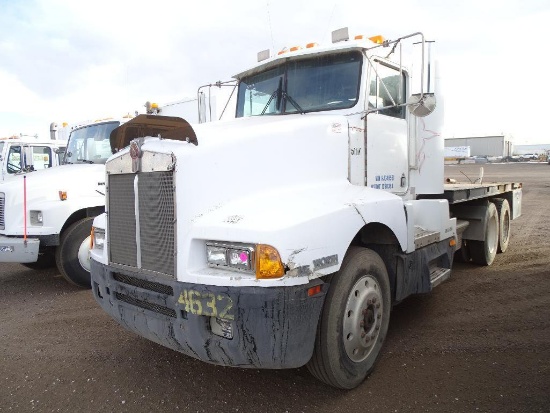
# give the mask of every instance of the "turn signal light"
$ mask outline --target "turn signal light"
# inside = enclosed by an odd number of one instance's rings
[[[279,278],[284,275],[284,268],[279,253],[275,248],[268,245],[259,244],[257,247],[257,256],[256,279],[266,279]]]
[[[63,201],[67,200],[67,192],[65,191],[59,191],[59,197],[61,201]]]

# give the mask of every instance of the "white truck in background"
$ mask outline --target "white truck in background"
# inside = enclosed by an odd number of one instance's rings
[[[265,52],[258,54],[258,64],[235,76],[238,86],[235,120],[193,125],[171,133],[136,139],[106,162],[106,212],[94,218],[91,257],[92,292],[98,304],[124,327],[151,340],[205,362],[229,366],[278,369],[307,366],[313,376],[334,387],[349,389],[360,385],[373,368],[386,338],[392,306],[413,294],[427,293],[450,276],[454,257],[481,265],[492,265],[497,253],[506,251],[510,238],[510,220],[521,216],[521,183],[444,184],[444,143],[441,134],[443,101],[439,98],[439,79],[426,57],[427,43],[420,32],[390,41],[359,36],[351,41],[346,28],[333,32],[333,44],[287,48],[274,57]],[[409,48],[415,49],[419,65],[412,68],[401,63]]]
[[[46,140],[33,137],[13,137],[0,139],[0,182],[28,172],[51,168],[60,165],[68,141],[58,140]]]
[[[109,139],[111,131],[130,118],[121,118],[84,122],[71,129],[63,164],[55,168],[38,170],[30,174],[16,174],[14,178],[0,185],[0,262],[18,262],[30,268],[37,269],[57,265],[62,275],[71,282],[83,286],[89,285],[89,264],[87,256],[89,234],[93,217],[104,211],[104,163],[112,153]]]

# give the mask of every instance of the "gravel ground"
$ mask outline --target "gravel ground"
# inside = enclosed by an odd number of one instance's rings
[[[512,222],[512,238],[508,252],[498,255],[493,266],[485,268],[456,262],[452,277],[429,294],[410,298],[394,308],[384,351],[375,371],[361,386],[351,391],[340,391],[326,386],[312,378],[305,368],[279,371],[249,370],[208,365],[157,345],[126,331],[104,313],[95,302],[89,290],[81,290],[66,283],[56,270],[34,271],[17,264],[0,263],[0,411],[81,412],[151,412],[156,411],[219,412],[550,412],[550,260],[548,204],[550,200],[550,166],[544,163],[484,164],[485,181],[518,181],[524,184],[522,217]],[[445,176],[465,181],[465,175],[477,178],[480,165],[448,165]]]

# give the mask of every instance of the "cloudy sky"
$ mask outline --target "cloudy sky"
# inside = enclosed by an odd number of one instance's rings
[[[268,48],[277,51],[286,46],[304,45],[309,42],[328,43],[332,30],[348,26],[351,34],[384,35],[387,40],[421,30],[429,40],[436,40],[433,53],[439,60],[444,83],[445,99],[445,137],[503,133],[513,135],[516,144],[550,143],[550,132],[543,122],[548,116],[543,100],[550,95],[550,83],[544,74],[550,31],[550,3],[546,0],[469,0],[450,2],[439,0],[395,0],[391,1],[323,0],[305,2],[286,0],[205,0],[197,2],[173,1],[109,0],[82,1],[60,0],[0,0],[0,137],[22,133],[47,137],[50,122],[73,122],[142,111],[147,99],[162,104],[194,96],[199,85],[225,80],[256,62],[257,52]]]

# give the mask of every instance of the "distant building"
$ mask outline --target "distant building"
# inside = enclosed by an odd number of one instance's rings
[[[493,135],[491,136],[476,136],[460,138],[447,138],[444,142],[445,147],[470,147],[470,156],[481,156],[500,157],[511,156],[514,150],[511,135]]]
[[[516,155],[521,155],[529,153],[535,154],[539,155],[548,153],[549,150],[550,152],[550,144],[533,144],[529,145],[515,145],[514,150]]]

